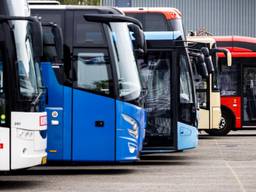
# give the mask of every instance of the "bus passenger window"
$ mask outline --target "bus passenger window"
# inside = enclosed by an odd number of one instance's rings
[[[230,67],[226,66],[227,65],[222,65],[222,70],[220,76],[221,84],[220,82],[221,88],[220,86],[221,92],[221,96],[225,96],[238,95],[239,93],[239,85],[238,80],[240,79],[239,75],[240,71],[239,73],[240,66],[238,64],[234,64]]]
[[[110,95],[110,85],[112,81],[112,77],[110,71],[110,65],[109,61],[108,56],[101,52],[95,52],[87,53],[89,52],[85,52],[81,53],[78,53],[76,69],[76,78],[75,85],[79,88],[90,90],[96,92],[102,93],[108,95]]]

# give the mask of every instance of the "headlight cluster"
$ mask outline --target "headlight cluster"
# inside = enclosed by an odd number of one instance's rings
[[[136,121],[136,120],[129,116],[125,114],[122,114],[123,119],[131,125],[131,126],[128,130],[129,134],[136,139],[138,139],[139,135],[139,127],[137,122]]]
[[[17,129],[17,137],[25,140],[33,140],[34,138],[34,132],[32,131],[25,130],[21,129]]]

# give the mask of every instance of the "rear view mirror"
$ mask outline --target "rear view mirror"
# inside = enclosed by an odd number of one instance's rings
[[[134,48],[137,50],[139,50],[139,52],[144,53],[146,52],[145,42],[145,38],[144,33],[137,25],[133,24],[129,24],[128,26],[129,30],[133,33],[133,36],[135,40],[133,41],[134,45]]]
[[[209,74],[208,73],[207,67],[205,61],[204,55],[200,53],[190,52],[189,55],[193,57],[192,58],[195,60],[195,64],[199,75],[200,75],[204,78],[207,78]]]
[[[203,47],[202,46],[201,51],[204,56],[204,58],[207,68],[207,70],[209,74],[214,72],[214,67],[212,59],[208,48],[207,47]]]
[[[63,38],[62,31],[58,25],[51,23],[44,23],[43,26],[43,35],[44,55],[42,56],[48,60],[52,60],[56,59],[61,60],[63,57]]]

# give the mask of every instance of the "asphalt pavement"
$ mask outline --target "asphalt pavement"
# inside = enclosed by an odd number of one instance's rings
[[[76,191],[87,192],[113,192],[117,191],[128,192],[170,192],[174,191],[181,192],[256,192],[256,131],[236,131],[224,137],[216,137],[208,136],[204,134],[200,136],[199,148],[193,150],[175,153],[148,155],[143,157],[141,161],[133,164],[109,165],[90,165],[86,164],[80,165],[64,165],[58,166],[54,165],[43,167],[38,167],[27,170],[12,173],[12,175],[0,175],[0,191],[34,191],[38,192],[47,191],[67,191],[71,192]]]

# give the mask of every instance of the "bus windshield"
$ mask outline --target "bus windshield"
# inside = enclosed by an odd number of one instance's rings
[[[126,23],[111,23],[111,27],[113,36],[113,43],[115,47],[116,51],[117,61],[117,74],[119,85],[119,96],[125,100],[127,101],[131,101],[136,99],[140,97],[142,86],[141,88],[141,83],[139,77],[137,66],[135,58],[133,51],[132,42],[131,38],[129,34],[128,28]]]
[[[171,132],[171,118],[170,114],[171,108],[171,57],[169,53],[170,52],[150,51],[148,53],[148,63],[140,65],[140,69],[141,75],[147,87],[148,91],[146,98],[145,104],[145,108],[148,113],[148,121],[147,134],[150,136],[158,135],[160,134],[163,136],[170,136]]]
[[[14,29],[15,37],[16,49],[17,57],[18,71],[20,87],[20,94],[25,97],[29,98],[33,98],[34,97],[38,94],[39,90],[39,83],[41,79],[40,73],[36,75],[36,69],[34,68],[39,67],[35,63],[35,61],[33,55],[33,51],[31,39],[30,26],[28,22],[26,21],[15,21],[13,22],[16,27]],[[22,29],[24,30],[19,30]]]

